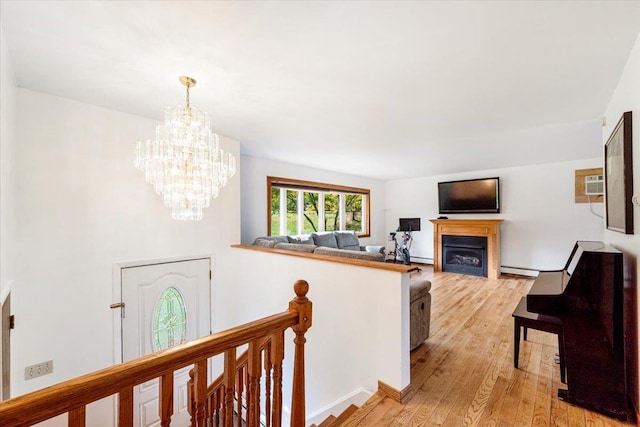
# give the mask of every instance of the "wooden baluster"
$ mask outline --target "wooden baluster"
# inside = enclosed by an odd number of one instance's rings
[[[187,383],[187,410],[190,415],[190,426],[195,427],[195,404],[194,383],[195,371],[193,368],[189,370],[188,376],[189,374],[189,379]]]
[[[195,396],[193,390],[193,379],[195,375],[195,371],[192,367],[189,371],[189,379],[187,382],[187,411],[191,417],[191,427],[196,426],[196,419],[192,417],[196,411],[196,407]]]
[[[174,378],[174,374],[172,371],[164,374],[160,377],[160,403],[159,414],[161,425],[161,427],[169,427],[171,424],[171,417],[173,414],[173,400]]]
[[[212,425],[217,427],[219,425],[218,412],[219,408],[218,403],[218,393],[219,389],[215,389],[212,394],[211,396],[212,414]]]
[[[224,375],[223,382],[225,391],[224,398],[224,427],[233,427],[233,407],[235,391],[234,388],[236,372],[236,349],[235,348],[225,351],[224,362]]]
[[[133,386],[128,388],[120,391],[119,394],[119,416],[118,427],[132,427],[133,425],[134,408],[133,407],[134,403],[133,398]]]
[[[266,427],[271,427],[271,377],[272,371],[271,348],[271,339],[269,338],[265,343],[264,349],[265,388],[265,400],[266,422]]]
[[[238,415],[237,423],[236,423],[238,427],[242,427],[243,412],[242,401],[242,396],[244,389],[244,385],[245,381],[244,374],[245,367],[244,364],[237,368],[238,374],[236,380],[237,385],[236,394],[237,401],[236,402],[236,406],[237,410],[236,411]]]
[[[281,427],[282,417],[282,362],[284,358],[284,331],[280,331],[280,332],[273,334],[272,342],[273,354],[273,389],[272,422],[272,427]]]
[[[259,425],[260,411],[260,387],[261,365],[261,352],[259,340],[254,340],[249,343],[248,368],[248,393],[250,396],[250,401],[248,410],[247,421],[248,425],[256,426]]]
[[[86,423],[86,406],[81,406],[83,407],[76,408],[68,412],[68,427],[85,427]]]
[[[218,388],[212,393],[211,398],[211,426],[219,426],[219,420],[220,404],[219,393],[220,389]]]
[[[224,387],[220,387],[217,391],[216,393],[217,405],[216,403],[217,411],[216,422],[215,426],[218,427],[224,420],[223,413],[224,409],[223,406],[224,398],[223,400],[224,392]]]
[[[248,360],[245,360],[245,364],[243,368],[243,373],[245,385],[245,398],[244,402],[245,414],[245,422],[248,422],[248,415],[249,409],[251,402],[252,397],[250,391],[249,379],[249,375]]]
[[[299,316],[298,324],[292,327],[295,334],[294,345],[295,345],[291,413],[291,426],[305,426],[305,384],[304,361],[304,345],[306,341],[304,335],[312,323],[312,304],[306,296],[309,286],[307,282],[303,280],[299,280],[294,283],[294,290],[297,296],[289,303],[289,311],[296,311]]]
[[[244,411],[244,418],[241,420],[239,420],[239,426],[242,426],[242,422],[246,422],[248,414],[248,410],[250,402],[249,390],[248,369],[247,362],[245,361],[239,374],[242,376],[242,380],[244,385],[244,405],[242,405],[242,394],[238,392],[238,397],[241,403],[240,406],[244,408],[243,413]]]
[[[195,418],[195,427],[205,427],[205,404],[207,388],[207,359],[200,359],[194,365],[194,396],[195,412],[193,418]]]
[[[208,426],[211,426],[212,414],[212,401],[213,397],[211,395],[207,395],[209,396],[205,399],[205,418],[206,422],[204,423]]]

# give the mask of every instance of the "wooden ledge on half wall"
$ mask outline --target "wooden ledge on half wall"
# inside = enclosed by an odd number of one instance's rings
[[[418,270],[419,266],[415,264],[409,265],[391,263],[356,259],[326,255],[320,255],[312,253],[297,252],[293,251],[261,247],[259,246],[239,244],[235,244],[230,247],[279,254],[290,256],[306,258],[327,261],[336,263],[353,265],[403,273],[413,272]]]

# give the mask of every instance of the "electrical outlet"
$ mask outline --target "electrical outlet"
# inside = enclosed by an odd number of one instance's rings
[[[25,367],[25,380],[29,380],[43,375],[49,374],[53,372],[53,361],[52,360]]]

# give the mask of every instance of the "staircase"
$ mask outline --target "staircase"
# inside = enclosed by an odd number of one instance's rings
[[[352,404],[347,408],[337,417],[331,415],[328,417],[318,425],[313,424],[309,427],[335,427],[342,426],[359,408]]]
[[[391,420],[388,415],[395,412],[389,408],[396,407],[403,407],[395,401],[382,393],[378,392],[370,397],[361,407],[351,405],[337,417],[333,416],[328,417],[318,425],[313,425],[309,427],[356,427],[385,426],[391,424]]]

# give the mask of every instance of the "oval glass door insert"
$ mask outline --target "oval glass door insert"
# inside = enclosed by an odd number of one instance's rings
[[[186,342],[186,308],[184,299],[178,289],[169,286],[161,295],[154,308],[153,321],[153,347],[154,351],[160,351]]]

